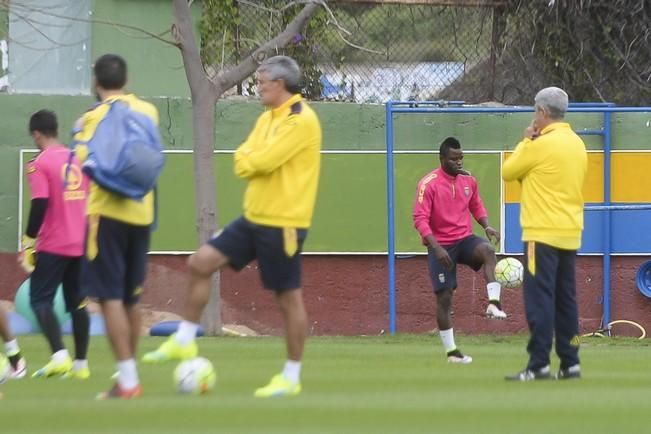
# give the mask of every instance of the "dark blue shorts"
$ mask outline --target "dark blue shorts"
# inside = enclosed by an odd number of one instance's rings
[[[86,243],[86,253],[82,262],[81,285],[90,297],[100,300],[122,300],[125,304],[130,305],[137,303],[140,296],[145,278],[150,238],[150,227],[134,225],[101,216],[89,216],[88,231]]]
[[[485,239],[474,235],[470,235],[454,244],[446,246],[442,246],[447,250],[455,266],[450,270],[447,270],[438,260],[435,255],[433,249],[428,247],[428,264],[434,290],[435,294],[436,293],[449,289],[457,289],[456,264],[462,264],[467,265],[475,271],[479,271],[484,263],[474,258],[474,253],[478,245],[489,242]]]
[[[67,312],[72,312],[85,304],[85,297],[80,288],[80,274],[81,258],[64,256],[45,252],[37,252],[35,268],[30,278],[30,304],[34,309],[43,306],[52,306],[55,298],[58,287],[62,284],[64,298]]]
[[[241,217],[231,223],[207,243],[228,257],[230,266],[238,271],[257,258],[261,278],[265,288],[279,292],[301,288],[301,252],[307,233],[307,229],[281,228],[257,225]]]

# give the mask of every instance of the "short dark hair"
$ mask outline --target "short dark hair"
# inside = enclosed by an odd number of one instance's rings
[[[439,151],[440,152],[440,156],[447,156],[451,148],[452,149],[461,149],[461,145],[460,143],[456,138],[452,137],[448,137],[441,143]]]
[[[30,119],[29,124],[29,133],[39,132],[48,137],[57,137],[58,133],[58,124],[56,115],[52,111],[43,109],[33,114]]]
[[[105,54],[98,58],[94,66],[94,73],[98,85],[107,90],[117,90],[121,89],[126,85],[127,77],[127,68],[126,61],[120,56],[113,54]]]

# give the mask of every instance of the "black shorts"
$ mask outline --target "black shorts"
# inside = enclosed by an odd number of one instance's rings
[[[454,244],[446,246],[443,246],[450,256],[455,266],[451,270],[447,270],[438,260],[435,255],[433,249],[428,247],[428,264],[434,292],[437,293],[449,289],[457,289],[456,264],[462,264],[467,265],[475,271],[479,271],[484,263],[475,260],[474,253],[478,245],[489,242],[485,239],[474,235],[470,235]]]
[[[265,288],[279,292],[301,288],[301,253],[303,244],[307,235],[307,229],[281,228],[257,225],[241,217],[225,227],[223,231],[215,235],[208,243],[227,257],[232,268],[239,271],[256,258],[258,261],[261,278]]]
[[[63,293],[67,312],[71,312],[81,307],[85,306],[85,297],[81,290],[79,281],[80,273],[81,258],[65,256],[44,252],[37,252],[35,268],[30,277],[30,304],[34,310],[42,306],[52,306],[59,285],[63,285]]]
[[[88,231],[86,243],[86,253],[82,262],[81,285],[90,297],[100,300],[121,300],[126,304],[131,305],[138,302],[145,278],[150,239],[150,227],[129,224],[101,216],[89,216]]]

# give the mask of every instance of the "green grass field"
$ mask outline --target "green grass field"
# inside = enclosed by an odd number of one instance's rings
[[[456,340],[476,360],[470,366],[455,366],[445,363],[437,336],[399,336],[395,337],[315,338],[309,342],[303,373],[304,393],[298,397],[272,400],[255,400],[251,392],[280,369],[284,358],[282,341],[276,338],[221,338],[200,340],[201,354],[212,360],[219,373],[218,385],[212,394],[205,396],[180,396],[174,393],[172,381],[173,364],[140,367],[145,396],[135,401],[97,402],[92,399],[96,393],[109,387],[114,364],[104,338],[94,338],[90,358],[93,375],[89,381],[25,379],[0,386],[5,398],[0,403],[0,432],[11,434],[25,433],[72,434],[128,433],[167,434],[206,433],[306,434],[373,433],[583,433],[651,432],[651,412],[647,401],[651,396],[651,349],[648,343],[628,340],[589,340],[582,349],[584,380],[568,382],[505,383],[502,375],[518,370],[525,362],[524,337],[461,337]],[[47,358],[44,341],[38,336],[19,339],[31,368],[38,368]],[[146,337],[141,344],[141,351],[153,349],[161,340]]]

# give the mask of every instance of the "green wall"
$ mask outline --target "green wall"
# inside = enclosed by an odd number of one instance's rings
[[[339,222],[332,227],[340,246],[347,250],[357,250],[356,246],[371,250],[384,250],[386,215],[384,207],[385,171],[383,155],[351,155],[329,154],[324,157],[321,193],[317,207],[314,229],[307,248],[321,251],[331,235],[324,230],[331,227],[329,220]],[[59,115],[63,140],[68,141],[68,127],[93,102],[91,97],[73,97],[13,95],[0,95],[0,115],[4,126],[0,140],[0,251],[15,251],[18,229],[18,173],[19,149],[32,147],[26,131],[26,122],[31,113],[45,107],[55,110]],[[519,138],[530,117],[525,115],[466,115],[398,116],[396,120],[396,148],[401,149],[433,149],[448,135],[458,135],[467,150],[499,150],[512,148]],[[314,103],[323,125],[325,150],[381,150],[384,146],[384,108],[380,106],[339,103]],[[185,231],[156,238],[156,244],[165,247],[174,245],[191,246],[190,234],[193,227],[192,171],[189,158],[184,162],[175,158],[164,178],[165,188],[175,200],[166,200],[162,206],[170,208],[170,212],[163,210],[171,228],[185,227]],[[409,216],[416,181],[426,172],[438,164],[434,155],[420,154],[416,155],[399,155],[396,160],[398,200],[399,249],[410,249],[417,245],[417,235],[412,231]],[[218,103],[216,118],[216,145],[218,149],[233,149],[242,141],[261,109],[256,101],[228,101]],[[190,149],[192,139],[190,101],[182,98],[150,98],[161,113],[161,131],[169,149]],[[640,114],[614,115],[613,128],[615,149],[650,149],[646,124],[651,119],[651,115]],[[217,176],[221,223],[225,223],[240,211],[242,184],[233,178],[229,155],[217,156]],[[482,193],[490,207],[492,203],[488,196],[499,193],[497,172],[492,163],[479,162],[479,156],[469,155],[467,165],[481,181]],[[594,128],[601,126],[597,115],[574,115],[570,119],[575,126]],[[492,208],[491,218],[497,226],[499,216],[498,209]],[[369,212],[360,217],[358,207],[361,203]],[[599,148],[599,140],[591,137],[591,148]],[[165,233],[165,222],[161,222],[161,233]],[[357,239],[363,236],[366,230],[369,239]]]
[[[314,221],[306,246],[308,252],[377,252],[386,250],[386,183],[384,154],[323,154],[322,159],[322,175]],[[153,236],[151,249],[155,251],[193,251],[197,245],[194,216],[195,203],[192,172],[192,154],[167,154],[166,167],[159,183],[159,227]],[[411,210],[417,182],[433,168],[433,155],[397,155],[396,160],[396,210],[397,248],[401,251],[418,251],[422,248],[419,237],[413,228]],[[500,154],[471,154],[466,157],[465,164],[477,178],[493,225],[500,228]],[[232,154],[217,154],[215,158],[217,191],[219,205],[218,220],[224,225],[241,214],[241,206],[245,183],[232,174]],[[28,197],[29,191],[25,183],[23,189],[24,198]],[[28,201],[23,200],[24,216],[28,210]],[[32,154],[25,154],[25,160],[31,159]]]
[[[123,56],[127,61],[130,73],[128,86],[130,90],[144,96],[189,96],[189,88],[187,84],[179,49],[135,30],[127,29],[104,23],[95,23],[92,27],[91,52],[93,60],[102,54],[113,53]],[[167,40],[172,40],[169,31],[173,21],[172,5],[170,0],[95,0],[93,6],[93,18],[98,21],[123,24],[142,28],[154,34],[160,35]],[[194,2],[192,9],[196,21],[201,11],[201,2]],[[195,37],[199,36],[195,27]]]

